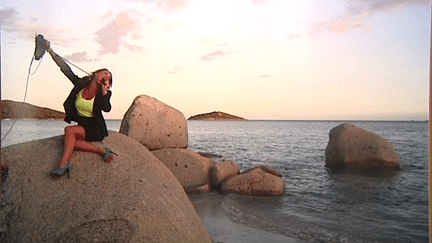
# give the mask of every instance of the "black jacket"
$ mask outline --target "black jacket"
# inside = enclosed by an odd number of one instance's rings
[[[72,83],[73,83],[74,87],[65,101],[63,105],[65,110],[66,115],[64,120],[70,124],[72,120],[78,122],[78,118],[79,116],[75,107],[76,97],[79,91],[85,88],[90,85],[91,81],[84,79],[80,78],[73,73],[71,69],[61,57],[54,53],[53,59],[60,68],[61,70]],[[102,114],[102,110],[108,113],[111,109],[110,98],[112,94],[110,90],[106,95],[103,95],[101,86],[100,85],[95,98],[93,109],[93,116],[97,125],[102,129],[105,136],[108,136],[108,132],[106,124],[104,118]]]

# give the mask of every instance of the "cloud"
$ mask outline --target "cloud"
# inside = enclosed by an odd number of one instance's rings
[[[386,12],[400,10],[412,6],[430,6],[430,1],[428,0],[372,0],[374,1],[368,0],[351,0],[347,8],[349,13],[355,15],[361,15],[365,14],[368,15],[372,15],[378,12]]]
[[[201,57],[201,60],[206,61],[212,60],[218,57],[220,57],[225,55],[229,52],[224,52],[220,50],[216,51],[210,54],[205,55]]]
[[[189,0],[129,0],[131,1],[142,2],[150,4],[156,4],[157,9],[162,10],[166,12],[168,12],[176,10],[180,10],[186,8],[189,4]]]
[[[172,69],[172,70],[167,73],[169,74],[177,74],[181,69],[182,68],[178,66],[173,68]]]
[[[260,75],[256,77],[260,78],[269,78],[272,76],[270,75]]]
[[[373,27],[365,21],[380,12],[389,12],[398,11],[413,6],[424,6],[430,8],[430,1],[426,0],[354,0],[349,0],[347,3],[346,12],[342,15],[332,19],[324,21],[313,23],[309,27],[310,33],[315,35],[324,33],[326,32],[334,34],[342,34],[351,30],[359,29],[366,31]]]
[[[188,0],[157,0],[157,7],[160,9],[167,11],[178,10],[186,8],[188,6],[189,2]]]
[[[138,19],[133,17],[133,12],[127,11],[129,12],[123,12],[115,16],[105,17],[110,19],[108,23],[102,28],[95,33],[96,36],[95,41],[101,45],[101,49],[98,54],[115,54],[119,52],[120,48],[124,47],[130,50],[136,51],[141,49],[140,47],[135,45],[129,44],[124,41],[124,38],[132,36],[132,37],[137,38],[138,34],[136,32],[141,29]]]
[[[288,36],[287,35],[287,39],[293,39],[298,38],[302,36],[302,34],[292,34]]]
[[[352,17],[342,16],[344,17],[340,17],[326,21],[318,22],[314,23],[309,26],[309,28],[313,34],[320,34],[324,32],[328,32],[334,34],[342,34],[350,30],[357,29],[365,30],[365,31],[370,29],[373,27],[372,26],[364,22],[364,20],[360,18],[356,17]]]
[[[16,10],[12,9],[4,9],[6,10],[0,9],[0,21],[1,27],[4,31],[13,32],[18,31],[17,24],[19,19],[18,17],[18,13]]]
[[[91,62],[94,60],[90,58],[89,59],[86,52],[76,52],[69,55],[65,55],[64,58],[70,61],[81,62]]]
[[[62,45],[76,42],[75,38],[71,37],[70,32],[68,29],[58,27],[49,20],[42,18],[44,17],[25,19],[26,16],[22,17],[19,12],[12,8],[7,9],[0,9],[0,22],[2,30],[14,34],[13,38],[17,38],[30,39],[35,38],[35,33],[44,35],[46,39],[50,40],[52,44],[53,43],[60,44]]]
[[[273,2],[275,2],[275,0],[252,0],[252,4],[254,4],[259,5],[268,3]]]

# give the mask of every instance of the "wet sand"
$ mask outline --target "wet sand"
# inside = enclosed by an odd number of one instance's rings
[[[188,195],[195,208],[202,220],[210,236],[214,242],[227,243],[236,243],[240,242],[257,243],[267,242],[278,243],[307,243],[308,241],[298,239],[282,235],[276,234],[259,229],[247,226],[247,225],[233,221],[227,216],[221,207],[221,204],[223,200],[223,196],[215,192],[202,194]]]

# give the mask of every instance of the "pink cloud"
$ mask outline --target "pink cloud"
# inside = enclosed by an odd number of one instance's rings
[[[94,60],[88,57],[86,52],[75,52],[70,55],[66,55],[63,57],[70,61],[81,62],[91,62]]]
[[[273,2],[275,2],[275,0],[252,0],[252,4],[254,4],[259,5],[268,3]]]
[[[357,17],[353,18],[345,17],[340,17],[331,20],[319,22],[314,23],[309,26],[309,28],[313,34],[320,34],[324,32],[328,32],[334,34],[342,34],[350,30],[357,29],[365,30],[365,31],[370,29],[373,27],[372,26],[366,23],[361,19]]]
[[[359,15],[365,14],[372,15],[378,12],[386,12],[399,10],[405,8],[412,6],[430,6],[430,1],[428,0],[376,0],[372,1],[368,0],[351,0],[351,4],[348,5],[348,12],[352,14]]]
[[[173,69],[167,73],[169,74],[177,74],[180,70],[181,72],[181,67],[178,66],[178,67],[171,68]]]
[[[342,34],[351,30],[359,29],[360,30],[366,31],[372,28],[372,26],[366,22],[367,19],[380,12],[389,12],[396,11],[413,6],[425,6],[430,8],[430,1],[426,0],[373,0],[375,1],[367,0],[351,0],[346,3],[347,6],[346,13],[336,18],[311,24],[309,28],[311,34],[319,34],[327,32],[334,34]]]
[[[287,39],[294,39],[298,38],[302,36],[302,34],[292,34],[288,36]]]
[[[3,30],[11,32],[18,31],[17,25],[19,20],[17,11],[13,9],[7,9],[3,10],[4,9],[0,10],[0,23],[1,25]]]
[[[260,78],[269,78],[272,76],[270,75],[260,75],[256,77]]]
[[[0,22],[2,30],[7,32],[14,33],[15,37],[27,39],[31,39],[35,37],[35,33],[44,35],[45,38],[51,41],[52,44],[67,44],[76,42],[76,39],[70,36],[70,34],[64,35],[70,31],[64,28],[60,29],[53,24],[48,21],[43,19],[43,17],[39,18],[32,18],[28,20],[21,16],[19,12],[12,8],[7,9],[0,9]]]
[[[142,2],[151,4],[155,3],[157,8],[160,10],[166,11],[167,12],[175,10],[178,10],[186,8],[189,4],[189,0],[130,0],[133,1]]]
[[[140,26],[138,18],[134,18],[130,12],[123,12],[113,17],[112,17],[106,25],[95,33],[96,37],[95,39],[101,46],[100,54],[109,54],[107,53],[115,54],[119,52],[120,48],[124,47],[130,50],[140,50],[140,47],[126,43],[122,39],[128,36],[136,37],[138,35],[134,32],[140,31]]]
[[[218,57],[224,56],[227,52],[224,52],[219,50],[217,51],[216,51],[210,54],[205,55],[201,57],[201,60],[206,61],[212,60]]]

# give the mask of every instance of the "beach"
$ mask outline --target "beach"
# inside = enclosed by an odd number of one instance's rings
[[[224,196],[216,192],[210,192],[212,193],[188,195],[197,212],[201,218],[210,236],[214,242],[227,243],[236,243],[240,242],[259,243],[263,242],[282,243],[303,243],[310,242],[299,239],[269,232],[267,231],[247,226],[248,225],[236,222],[229,218],[224,211],[221,206]]]

